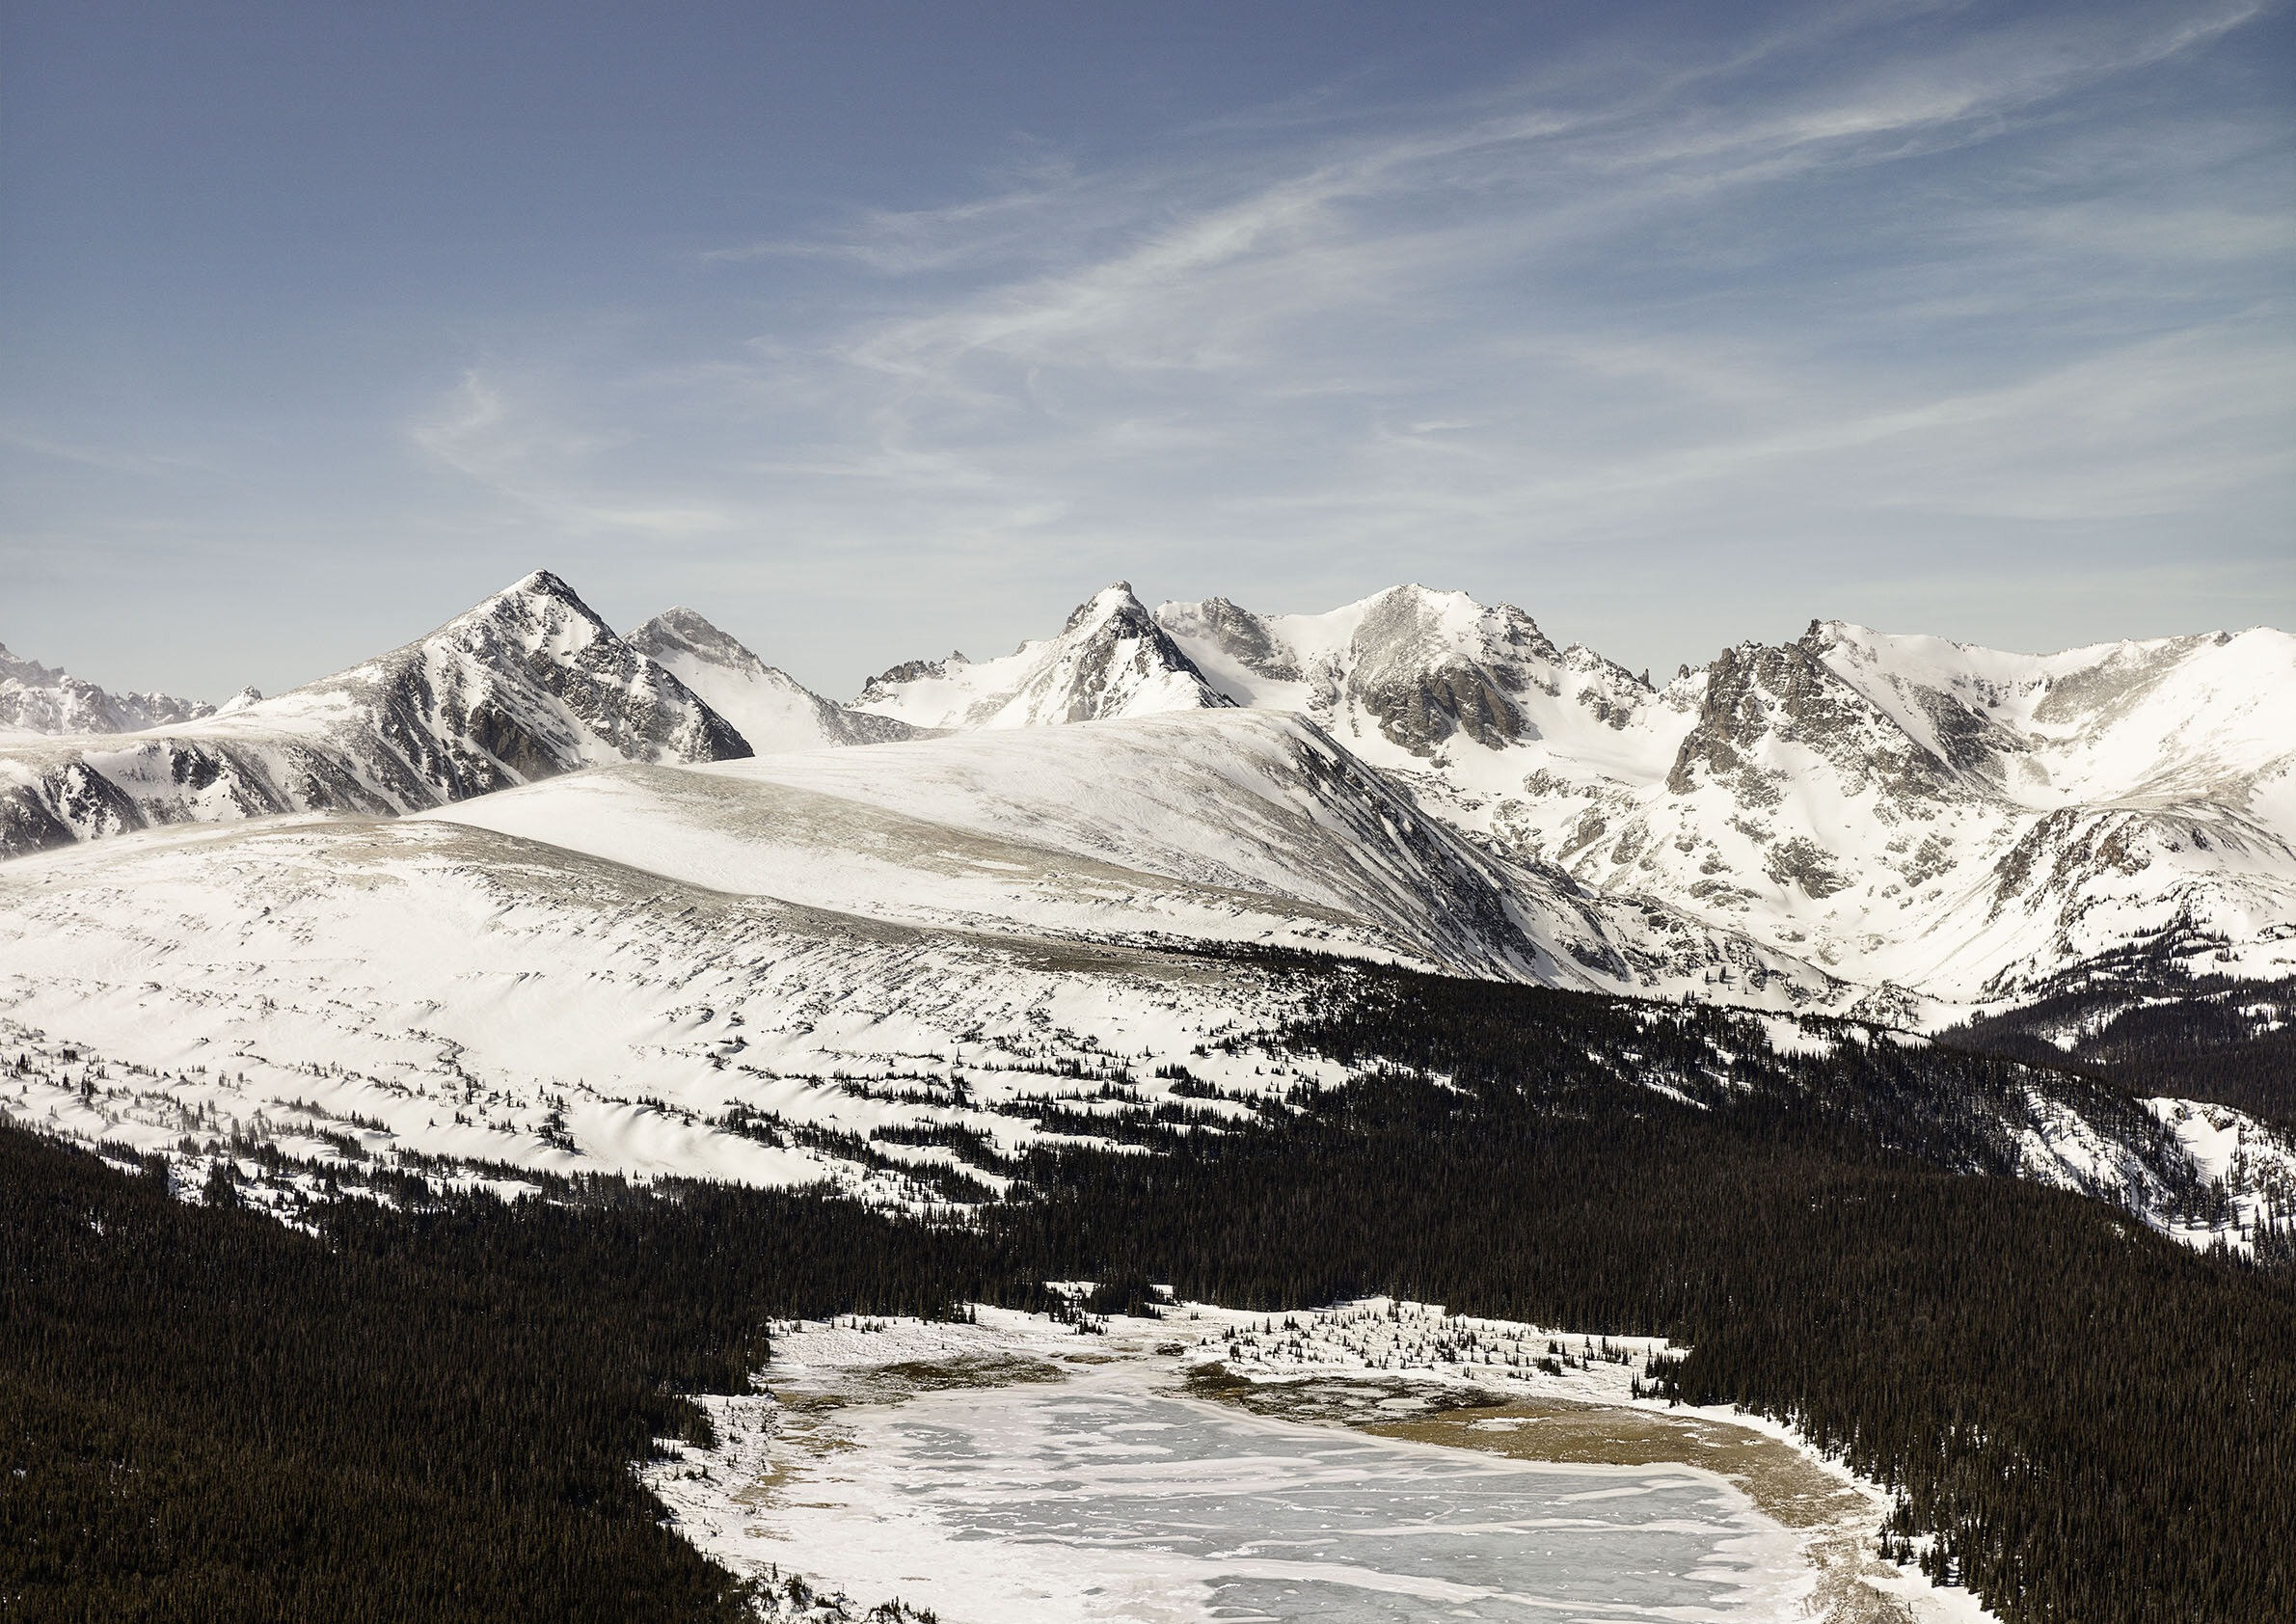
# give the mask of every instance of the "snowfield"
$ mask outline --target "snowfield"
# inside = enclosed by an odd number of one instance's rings
[[[700,768],[610,767],[399,820],[305,818],[152,831],[0,864],[0,1005],[19,1064],[0,1084],[0,1110],[38,1126],[175,1158],[190,1187],[226,1146],[270,1144],[306,1160],[346,1155],[449,1179],[587,1171],[833,1186],[913,1208],[1001,1193],[1006,1176],[960,1153],[972,1142],[1003,1158],[1048,1133],[1098,1142],[1094,1116],[1175,1105],[1206,1130],[1298,1084],[1344,1081],[1337,1063],[1270,1052],[1303,985],[1250,961],[1175,951],[1209,944],[1272,944],[1510,979],[1572,976],[1594,991],[1568,912],[1534,913],[1503,888],[1503,870],[1367,778],[1305,721],[1232,711],[793,754]],[[2248,1246],[2257,1220],[2296,1200],[2286,1139],[2244,1118],[2237,1156],[2196,1129],[2139,1117],[2147,1135],[2037,1086],[2004,1119],[2023,1177],[2113,1201],[2194,1243]],[[1776,1013],[1749,1021],[1738,1048],[1793,1054],[1919,1038]],[[120,1069],[93,1091],[66,1048]],[[1679,1093],[1627,1063],[1620,1083]]]
[[[1566,885],[1551,889],[1457,835],[1301,717],[1222,710],[778,755],[693,770],[630,768],[570,776],[425,815],[522,835],[713,886],[917,923],[975,929],[1054,931],[1112,941],[1253,943],[1304,947],[1461,974],[1602,990],[1667,991],[1688,985],[1688,964],[1739,971],[1745,998],[1782,1008],[1839,1000],[1839,986],[1782,954],[1765,954],[1663,910],[1608,920]]]
[[[1660,685],[1546,636],[1523,610],[1406,585],[1320,615],[1259,615],[1219,599],[1148,610],[1120,582],[1007,658],[897,665],[847,706],[815,695],[688,609],[620,636],[544,571],[403,647],[271,700],[116,695],[0,651],[0,1113],[122,1158],[162,1157],[186,1200],[225,1162],[280,1219],[375,1170],[514,1195],[557,1173],[816,1187],[940,1214],[1010,1188],[1006,1156],[1046,1140],[1143,1154],[1114,1118],[1151,1109],[1216,1136],[1349,1070],[1282,1047],[1280,1032],[1347,969],[1280,969],[1259,948],[1646,1000],[1601,1080],[1711,1108],[1747,1081],[1738,1057],[1851,1055],[2034,999],[2112,961],[2278,979],[2296,969],[2296,640],[2268,629],[2019,656],[1823,621],[1784,646],[1742,645]],[[895,1595],[958,1621],[1391,1619],[1445,1614],[1727,1620],[1807,1616],[1969,1624],[1986,1615],[1870,1549],[1885,1502],[1767,1421],[1656,1404],[1637,1386],[1662,1348],[1379,1301],[1267,1316],[1176,1303],[1162,1318],[1070,1324],[983,1308],[972,1325],[882,1321],[783,1327],[767,1394],[710,1400],[720,1443],[647,1469],[686,1535],[743,1574],[793,1571],[868,1603]],[[2249,1249],[2258,1225],[2296,1208],[2296,1139],[2255,1117],[2188,1099],[2127,1100],[2029,1069],[1983,1123],[1987,1170],[2112,1200],[2190,1245]],[[1629,1417],[1688,1452],[1634,1467],[1539,1459],[1538,1438]],[[1740,1007],[1716,1042],[1648,1061],[1680,998]],[[1771,1449],[1810,1518],[1781,1522],[1775,1482],[1712,1467],[1715,1449]]]
[[[1657,688],[1584,648],[1556,649],[1523,610],[1406,585],[1322,615],[1261,615],[1218,599],[1162,606],[1158,622],[1227,700],[1312,716],[1351,751],[1410,786],[1430,812],[1521,860],[1559,868],[1606,903],[1656,899],[1885,996],[1894,1015],[1934,1025],[2018,1000],[2067,969],[2137,941],[2206,971],[2265,977],[2296,975],[2296,637],[2269,628],[2021,656],[1825,621],[1780,648],[1746,643]]]
[[[772,761],[755,777],[1172,880],[1281,901],[1290,924],[1225,922],[1202,895],[1134,930],[1111,925],[1104,886],[1065,906],[1050,877],[1016,912],[1035,928],[1230,940],[1310,940],[1464,973],[1796,1009],[1824,1006],[1925,1030],[2029,1001],[2092,963],[2136,949],[2156,965],[2275,979],[2296,969],[2296,638],[2268,628],[2020,656],[1824,621],[1789,645],[1743,644],[1658,687],[1581,647],[1556,648],[1522,609],[1408,584],[1322,614],[1258,614],[1218,598],[1148,610],[1121,582],[1081,605],[1059,633],[994,661],[914,661],[877,677],[851,707],[813,694],[689,609],[671,609],[619,637],[557,578],[540,571],[409,645],[272,700],[245,694],[217,712],[162,695],[114,696],[33,663],[0,661],[0,856],[169,826],[322,810],[382,816],[453,805],[585,768]],[[1001,918],[989,905],[925,862],[920,919]],[[1129,745],[1050,744],[1076,727],[1134,727]],[[582,849],[580,822],[527,808]]]
[[[1239,1094],[1288,1085],[1297,1069],[1196,1048],[1260,1026],[1277,1012],[1264,974],[1146,951],[925,930],[709,889],[517,837],[425,820],[280,822],[93,845],[0,867],[0,1017],[141,1072],[129,1098],[44,1100],[34,1079],[0,1084],[0,1106],[30,1122],[156,1151],[211,1129],[284,1132],[286,1101],[307,1101],[331,1127],[361,1124],[369,1149],[552,1170],[690,1175],[774,1185],[832,1180],[897,1199],[925,1199],[896,1176],[800,1146],[764,1144],[721,1123],[735,1110],[858,1134],[883,1124],[955,1123],[1011,1148],[1034,1133],[1027,1102],[1060,1095],[1092,1100],[1114,1076],[1146,1104],[1169,1096],[1153,1066],[1168,1059]],[[890,1159],[948,1165],[945,1148],[885,1146]]]
[[[1825,622],[1785,648],[1742,647],[1659,689],[1580,648],[1556,649],[1521,610],[1405,586],[1319,616],[1259,616],[1218,599],[1148,612],[1121,582],[1007,659],[898,666],[848,708],[813,696],[689,609],[617,636],[556,577],[539,571],[421,639],[306,688],[135,732],[36,739],[0,751],[0,1015],[25,1037],[0,1109],[79,1135],[196,1159],[227,1142],[334,1145],[453,1177],[584,1169],[837,1185],[914,1206],[1004,1184],[958,1151],[1081,1131],[1094,1114],[1171,1104],[1174,1066],[1235,1098],[1190,1105],[1205,1125],[1330,1065],[1276,1061],[1250,1041],[1284,1016],[1279,977],[1198,949],[1296,948],[1465,976],[1750,1007],[1779,1052],[1813,1053],[1865,1029],[1807,1025],[1817,1012],[1914,1028],[2014,1001],[2045,976],[2136,945],[2165,961],[2275,975],[2296,965],[2295,756],[2277,718],[2295,644],[2274,632],[2014,657]],[[2012,1123],[2026,1176],[2114,1198],[2174,1232],[2241,1242],[2282,1180],[2280,1141],[2264,1126],[2157,1129],[2224,1199],[2171,1191],[2151,1150],[2038,1093]],[[15,718],[159,715],[17,661]],[[58,1055],[71,1047],[122,1069],[98,1092]]]

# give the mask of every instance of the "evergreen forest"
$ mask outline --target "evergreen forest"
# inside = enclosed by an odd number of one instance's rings
[[[814,1193],[578,1178],[514,1204],[378,1172],[373,1192],[304,1208],[294,1229],[243,1205],[226,1177],[197,1205],[171,1194],[166,1169],[0,1128],[0,1619],[151,1620],[739,1619],[742,1588],[666,1529],[629,1468],[663,1438],[703,1439],[708,1421],[682,1394],[743,1390],[767,1360],[771,1319],[846,1313],[957,1314],[967,1300],[1042,1308],[1045,1279],[1102,1280],[1106,1307],[1149,1307],[1148,1282],[1234,1307],[1286,1309],[1380,1291],[1597,1334],[1665,1334],[1692,1350],[1661,1379],[1686,1403],[1734,1402],[1791,1421],[1896,1492],[1892,1535],[1930,1535],[1925,1565],[1971,1587],[2010,1624],[2241,1624],[2296,1616],[2296,1271],[2189,1251],[2103,1201],[2019,1181],[1998,1111],[2030,1074],[2003,1054],[1843,1038],[1831,1055],[1712,1057],[1739,1028],[1722,1013],[1415,975],[1298,965],[1314,1004],[1280,1046],[1350,1064],[1356,1082],[1311,1087],[1219,1134],[1171,1106],[1093,1120],[1158,1155],[1041,1147],[997,1165],[1020,1189],[925,1222]],[[2144,1113],[2100,1068],[2060,1074],[2099,1112]]]

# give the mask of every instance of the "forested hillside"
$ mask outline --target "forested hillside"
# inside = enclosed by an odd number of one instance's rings
[[[2215,1101],[2282,1124],[2296,1125],[2296,992],[2289,984],[2230,977],[2192,977],[2141,961],[2122,974],[2090,978],[2012,1012],[1963,1025],[1947,1035],[1950,1042],[2103,1078],[2129,1094]]]
[[[957,1273],[928,1232],[892,1226],[842,1204],[767,1192],[682,1189],[670,1200],[635,1197],[620,1186],[564,1191],[579,1206],[465,1198],[402,1215],[362,1200],[316,1211],[317,1238],[233,1204],[194,1205],[171,1198],[159,1177],[126,1174],[78,1150],[0,1127],[0,1618],[101,1621],[358,1621],[737,1619],[747,1615],[732,1581],[664,1528],[630,1470],[658,1437],[706,1437],[708,1421],[678,1392],[741,1390],[768,1356],[767,1314],[868,1303],[931,1310],[947,1301],[919,1285]]]
[[[1796,1065],[1807,1093],[1767,1084],[1688,1103],[1592,1080],[1584,1056],[1627,1039],[1660,1066],[1716,1014],[1700,1009],[1644,1026],[1623,1006],[1548,992],[1392,974],[1293,1035],[1301,1046],[1408,1069],[1307,1100],[1307,1122],[1163,1158],[1042,1154],[1029,1170],[1050,1198],[1010,1216],[1019,1253],[1072,1274],[1150,1272],[1184,1295],[1268,1309],[1386,1290],[1472,1313],[1688,1341],[1694,1350],[1671,1379],[1689,1402],[1734,1401],[1790,1420],[1904,1497],[1900,1529],[1937,1536],[1926,1567],[1968,1583],[2008,1620],[2171,1621],[2296,1617],[2296,1291],[2288,1274],[2198,1257],[2097,1202],[2007,1177],[1946,1171],[1985,1155],[1988,1118],[1958,1108],[2005,1084],[2013,1068],[1987,1057],[1843,1046]]]
[[[626,1464],[704,1423],[677,1393],[736,1389],[764,1359],[770,1317],[852,1311],[955,1313],[965,1299],[1039,1306],[1047,1278],[1172,1284],[1182,1296],[1277,1309],[1379,1290],[1596,1333],[1665,1333],[1693,1350],[1661,1380],[1689,1402],[1738,1401],[1789,1419],[1901,1495],[1892,1535],[1934,1535],[1927,1564],[1970,1584],[2011,1623],[2177,1624],[2296,1616],[2296,1290],[2287,1271],[2193,1254],[2102,1202],[2015,1179],[2000,1109],[2029,1075],[2009,1060],[1838,1036],[1830,1053],[1714,1063],[1726,1014],[1385,972],[1338,978],[1285,1042],[1351,1062],[1361,1077],[1205,1133],[1171,1106],[1093,1123],[1167,1155],[1039,1148],[1001,1168],[1022,1179],[1013,1199],[932,1224],[802,1194],[663,1181],[641,1193],[608,1178],[552,1184],[548,1203],[438,1194],[407,1175],[373,1175],[396,1207],[360,1199],[305,1208],[308,1236],[246,1210],[171,1201],[159,1180],[14,1131],[0,1136],[0,1381],[11,1488],[0,1503],[0,1591],[16,1616],[77,1618],[716,1617],[739,1608],[730,1581],[658,1527]]]

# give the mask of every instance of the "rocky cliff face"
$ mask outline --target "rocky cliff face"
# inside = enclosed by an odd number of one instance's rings
[[[1524,610],[1505,605],[1486,609],[1464,595],[1406,584],[1322,615],[1260,615],[1222,599],[1163,605],[1157,618],[1183,651],[1236,703],[1304,710],[1359,741],[1371,734],[1409,756],[1432,763],[1456,740],[1493,751],[1545,736],[1556,727],[1553,702],[1563,700],[1580,714],[1558,718],[1565,733],[1580,722],[1617,730],[1654,697],[1648,686],[1583,649],[1558,650]]]
[[[1695,722],[1678,748],[1666,788],[1674,795],[1689,795],[1703,779],[1732,782],[1739,797],[1758,804],[1771,804],[1784,790],[1776,770],[1762,766],[1766,746],[1774,743],[1795,745],[1826,764],[1850,796],[1877,790],[1898,798],[1948,796],[1960,787],[1948,763],[1906,735],[1891,718],[1836,675],[1800,643],[1771,647],[1749,643],[1724,651],[1708,668]]]
[[[2296,738],[2274,716],[2296,715],[2296,638],[2259,630],[2022,657],[1818,621],[1794,643],[1739,645],[1658,690],[1584,648],[1556,649],[1523,611],[1405,586],[1323,615],[1259,615],[1223,600],[1164,606],[1160,621],[1221,690],[1239,703],[1307,711],[1445,819],[1535,874],[1575,884],[1600,909],[1659,905],[1870,988],[1899,1012],[1919,1013],[1925,993],[1949,1003],[2012,997],[2093,955],[2143,939],[2153,953],[2270,975],[2296,969]]]
[[[2128,642],[2030,657],[1824,621],[1779,646],[1743,643],[1658,689],[1582,646],[1557,647],[1523,610],[1408,585],[1317,615],[1261,614],[1218,598],[1148,611],[1121,582],[1081,605],[1058,633],[995,661],[911,662],[874,680],[851,710],[814,696],[691,610],[670,610],[623,640],[553,576],[536,575],[413,644],[291,693],[149,730],[65,739],[18,734],[0,750],[0,854],[169,824],[312,810],[395,815],[603,763],[704,763],[769,750],[1251,708],[1305,714],[1335,751],[1468,841],[1538,929],[1539,950],[1606,985],[1815,1000],[1905,1020],[2020,998],[2109,957],[2276,978],[2296,972],[2296,637],[2267,630]],[[32,666],[10,692],[65,692],[61,674]],[[1499,940],[1490,919],[1467,918],[1475,940]]]
[[[298,690],[176,727],[110,741],[62,740],[9,748],[0,758],[0,856],[164,824],[229,821],[279,812],[322,811],[387,815],[465,798],[585,766],[621,761],[711,761],[750,754],[740,734],[666,670],[622,640],[557,577],[539,571],[416,642]]]

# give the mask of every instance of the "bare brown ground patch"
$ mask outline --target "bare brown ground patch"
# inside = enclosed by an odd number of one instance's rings
[[[850,1434],[834,1422],[835,1412],[845,1407],[846,1399],[836,1394],[810,1394],[784,1398],[774,1420],[771,1450],[765,1470],[730,1496],[734,1502],[760,1510],[787,1502],[781,1498],[814,1465],[857,1447]]]
[[[876,1367],[867,1373],[872,1399],[895,1399],[914,1393],[1062,1381],[1064,1374],[1058,1367],[1041,1359],[1011,1355],[959,1355],[942,1360],[902,1362]]]
[[[1272,1418],[1347,1426],[1382,1437],[1478,1450],[1527,1461],[1621,1466],[1685,1465],[1713,1473],[1739,1487],[1765,1515],[1804,1534],[1803,1549],[1818,1578],[1808,1615],[1823,1624],[1910,1624],[1905,1605],[1860,1583],[1861,1575],[1891,1575],[1866,1543],[1877,1518],[1865,1494],[1827,1473],[1792,1446],[1753,1429],[1696,1416],[1553,1399],[1535,1399],[1395,1380],[1306,1379],[1294,1382],[1249,1382],[1212,1365],[1191,1374],[1189,1392]]]
[[[1850,1515],[1865,1518],[1869,1504],[1864,1495],[1831,1475],[1790,1446],[1754,1430],[1702,1418],[1554,1400],[1529,1400],[1445,1411],[1438,1415],[1367,1424],[1363,1429],[1379,1435],[1477,1449],[1520,1459],[1630,1466],[1681,1463],[1712,1472],[1740,1486],[1765,1514],[1789,1528],[1807,1529],[1830,1526]]]

